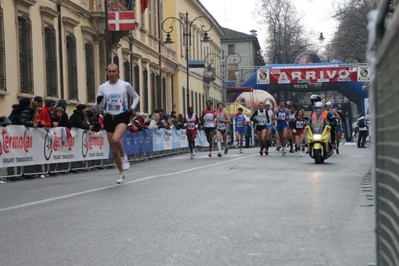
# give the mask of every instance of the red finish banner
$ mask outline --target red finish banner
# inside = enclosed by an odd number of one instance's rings
[[[270,69],[270,84],[279,84],[302,83],[309,83],[332,82],[357,82],[357,67],[353,67],[345,66],[347,67],[342,67],[304,68],[292,68]]]

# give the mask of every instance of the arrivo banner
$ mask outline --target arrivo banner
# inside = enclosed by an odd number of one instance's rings
[[[337,67],[315,68],[284,68],[278,69],[274,68],[269,70],[270,80],[270,84],[278,84],[301,83],[308,83],[331,82],[357,82],[357,67]]]
[[[0,128],[0,168],[5,167],[22,166],[38,164],[47,164],[87,160],[108,159],[110,154],[109,145],[105,131],[95,132],[74,128],[71,129],[71,134],[67,136],[64,128],[60,127],[47,129],[39,128],[27,128],[24,126],[14,125]]]

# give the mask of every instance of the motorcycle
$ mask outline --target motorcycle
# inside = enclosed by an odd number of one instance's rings
[[[334,153],[330,140],[330,135],[331,127],[325,123],[325,116],[321,115],[312,119],[310,125],[306,126],[305,128],[307,139],[309,156],[314,159],[316,164],[321,164]]]

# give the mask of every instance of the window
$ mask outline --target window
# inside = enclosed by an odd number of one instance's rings
[[[167,105],[166,96],[166,79],[164,78],[162,78],[162,94],[163,104],[162,104],[165,109],[167,108],[166,103]]]
[[[194,97],[194,93],[195,92],[191,91],[191,96],[190,94],[191,101],[191,105],[194,109],[195,111]]]
[[[143,75],[143,87],[144,97],[141,102],[143,103],[143,108],[144,112],[149,112],[148,103],[148,97],[149,99],[148,90],[148,71],[145,69],[144,68]]]
[[[157,75],[156,78],[156,90],[157,104],[157,108],[161,108],[166,109],[166,106],[162,106],[162,95],[161,80],[159,75]]]
[[[157,109],[156,102],[156,91],[155,74],[153,73],[151,73],[151,82],[150,80],[151,84],[151,108],[153,109]]]
[[[187,109],[186,108],[186,103],[185,98],[186,100],[185,93],[185,89],[183,86],[182,90],[182,94],[183,108],[183,113],[185,113]]]
[[[154,10],[152,18],[153,20],[153,28],[154,28],[152,32],[154,36],[157,36],[157,32],[158,16],[157,17],[158,12],[157,1],[154,1],[153,4],[154,8],[152,9]],[[165,108],[164,106],[163,108]]]
[[[127,82],[131,83],[130,70],[130,63],[129,61],[125,61],[124,64],[124,72],[125,78],[123,79]]]
[[[67,58],[68,80],[68,87],[69,99],[74,100],[78,100],[78,90],[77,69],[77,65],[76,44],[76,39],[74,35],[71,34],[66,37],[67,43]]]
[[[119,57],[118,56],[114,56],[113,59],[113,63],[117,65],[119,69]]]
[[[20,89],[22,93],[34,94],[33,79],[33,65],[31,31],[31,20],[26,15],[18,17],[19,40],[19,44],[20,76]]]
[[[198,93],[198,105],[197,114],[200,114],[201,112],[202,105],[201,98],[201,93]]]
[[[153,13],[153,2],[154,1],[150,0],[148,2],[148,26],[147,30],[151,33],[152,33],[152,29],[153,25],[152,21]],[[143,2],[142,0],[141,2]],[[144,15],[143,13],[142,15]]]
[[[140,76],[139,67],[136,65],[134,68],[134,88],[139,95],[140,95],[139,89],[140,87]],[[136,108],[138,108],[140,110],[144,112],[146,110],[141,110],[140,103],[141,102],[145,100],[141,98],[140,99],[140,100]]]
[[[44,28],[45,34],[45,45],[46,67],[46,77],[47,95],[49,96],[58,97],[58,89],[57,68],[57,60],[56,55],[57,57],[56,44],[56,34],[55,30],[52,26],[48,26]]]
[[[228,54],[234,54],[235,52],[235,45],[233,44],[229,44],[228,47]]]
[[[198,97],[197,91],[195,94],[195,111],[198,115],[199,112],[199,108]]]
[[[95,86],[94,65],[94,53],[93,44],[89,42],[88,41],[85,45],[86,68],[87,88],[87,101],[90,102],[95,102]]]
[[[0,90],[2,91],[6,91],[6,71],[5,52],[5,48],[4,29],[4,25],[3,10],[4,9],[0,8]]]

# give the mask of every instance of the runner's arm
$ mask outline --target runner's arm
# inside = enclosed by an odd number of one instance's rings
[[[224,122],[228,123],[232,123],[230,117],[228,113],[226,111],[225,115],[227,120]]]
[[[100,105],[104,97],[104,95],[102,91],[102,87],[100,86],[97,93],[95,105],[94,103],[93,108],[95,108],[98,112],[100,108]]]
[[[255,121],[254,120],[258,113],[257,109],[251,116],[250,119],[251,121]]]
[[[129,95],[133,97],[133,102],[131,106],[131,110],[135,110],[135,109],[137,106],[140,100],[140,98],[136,91],[133,88],[130,83],[126,82],[127,92]]]

